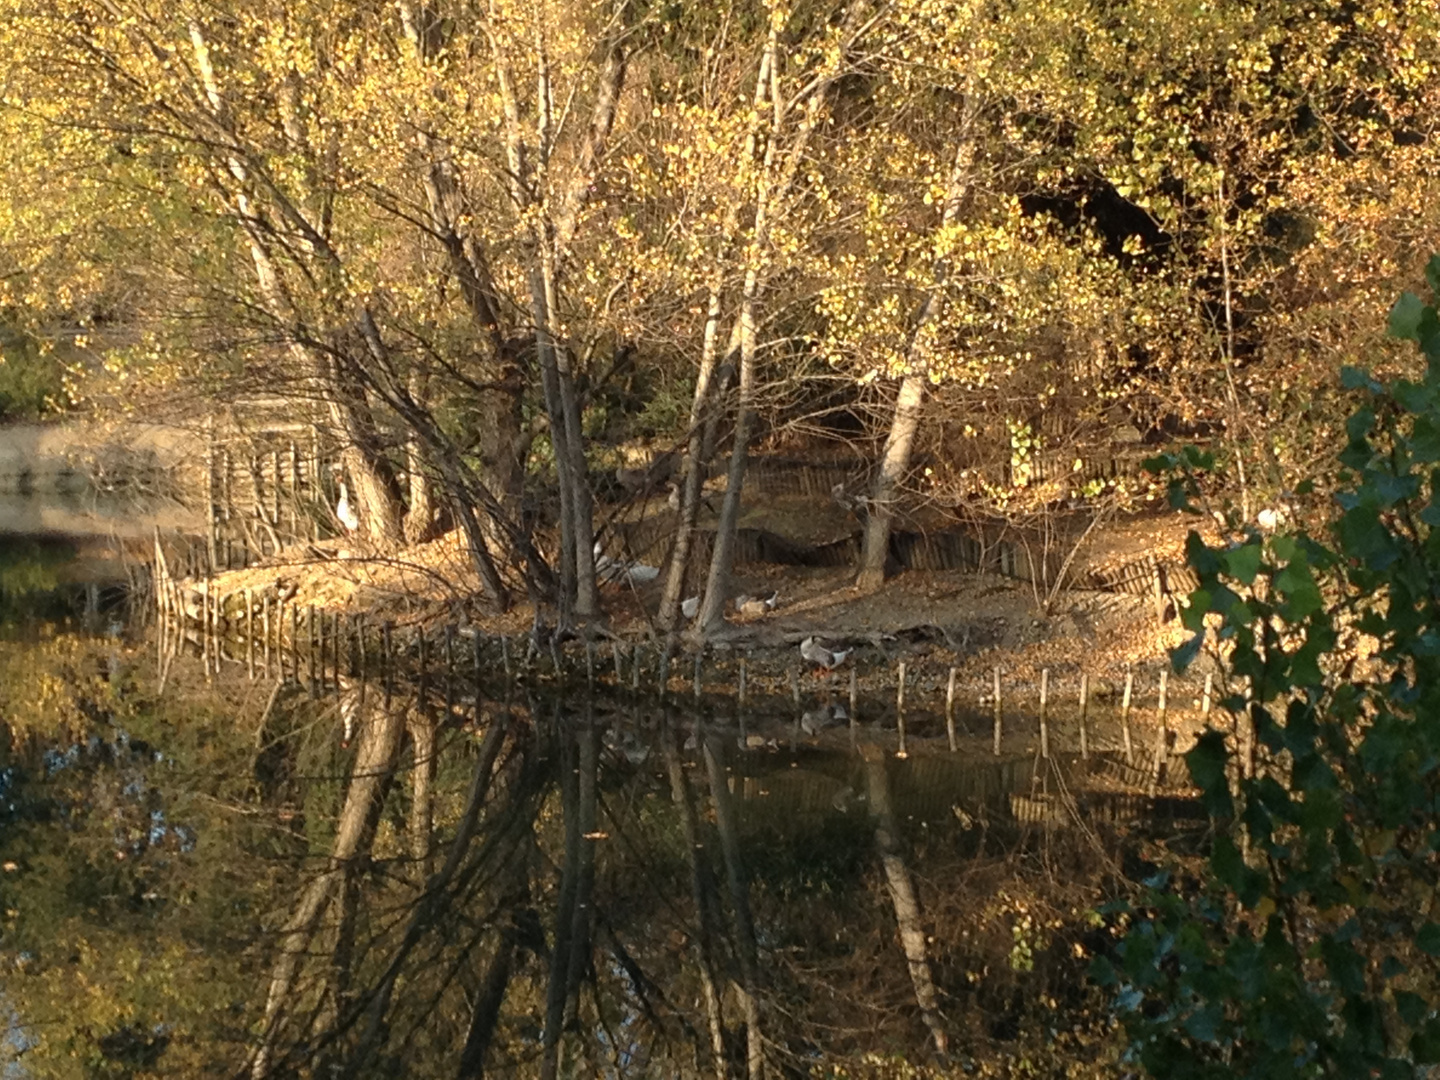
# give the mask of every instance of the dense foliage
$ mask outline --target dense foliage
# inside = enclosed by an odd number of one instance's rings
[[[1192,535],[1190,558],[1202,581],[1185,618],[1195,637],[1176,657],[1183,666],[1212,634],[1222,649],[1237,737],[1212,729],[1187,756],[1217,827],[1207,868],[1200,876],[1154,882],[1153,909],[1125,939],[1120,970],[1101,965],[1106,981],[1121,984],[1133,1049],[1149,1072],[1173,1077],[1406,1077],[1440,1060],[1440,912],[1435,909],[1440,855],[1440,469],[1440,320],[1435,307],[1407,293],[1390,313],[1391,333],[1418,344],[1427,364],[1420,378],[1383,383],[1356,368],[1345,371],[1345,384],[1363,400],[1346,425],[1348,443],[1340,458],[1338,513],[1328,540],[1302,532],[1265,537],[1252,529],[1226,547],[1208,548]],[[1440,296],[1440,257],[1426,269],[1430,287]],[[1177,480],[1181,500],[1198,488]]]
[[[1433,4],[1273,0],[979,3],[962,0],[743,2],[696,6],[577,0],[542,3],[186,6],[8,0],[0,11],[8,64],[0,131],[0,309],[39,338],[71,342],[65,401],[280,402],[342,446],[361,529],[378,545],[423,535],[435,518],[431,488],[454,498],[492,602],[505,605],[517,579],[583,618],[593,614],[594,501],[614,471],[680,452],[677,563],[689,557],[699,498],[681,478],[715,475],[728,439],[735,503],[754,439],[829,438],[883,459],[871,498],[883,527],[898,499],[1042,505],[1102,491],[1117,437],[1206,439],[1260,497],[1297,483],[1344,421],[1332,385],[1338,366],[1380,350],[1383,300],[1410,283],[1417,252],[1435,246],[1438,25]],[[710,580],[723,586],[732,544],[716,543]],[[679,585],[667,589],[661,623],[673,622]],[[716,532],[733,536],[734,507],[727,503]]]

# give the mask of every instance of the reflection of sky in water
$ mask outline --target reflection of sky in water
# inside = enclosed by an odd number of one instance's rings
[[[32,1044],[22,1027],[21,1018],[7,1003],[3,996],[0,996],[0,1016],[4,1021],[5,1031],[0,1059],[3,1059],[3,1069],[0,1069],[0,1080],[23,1080],[28,1074],[19,1059]]]
[[[93,735],[83,744],[74,744],[61,748],[47,748],[42,755],[43,775],[48,779],[66,770],[95,760],[101,767],[120,768],[136,762],[143,769],[146,765],[163,763],[166,755],[146,743],[133,741],[129,733],[122,730],[110,742]],[[188,852],[195,848],[198,833],[190,826],[168,822],[164,808],[149,811],[149,825],[144,842],[128,840],[122,830],[117,830],[115,837],[116,850],[138,855],[148,847],[160,845],[169,837],[173,838],[179,851]],[[129,776],[120,788],[120,795],[133,803],[143,803],[151,789],[143,771]],[[13,769],[0,770],[0,798],[4,798],[14,781]],[[63,807],[60,813],[68,815],[72,808]],[[11,801],[6,807],[13,812],[16,806]]]
[[[64,535],[73,537],[146,536],[157,524],[161,529],[180,528],[197,525],[197,515],[174,504],[156,500],[144,500],[133,497],[86,493],[69,494],[48,492],[31,494],[0,492],[0,535]]]

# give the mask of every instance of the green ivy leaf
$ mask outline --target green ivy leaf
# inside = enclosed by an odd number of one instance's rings
[[[1419,327],[1427,306],[1413,293],[1405,291],[1393,306],[1389,314],[1388,329],[1390,336],[1404,340],[1419,341]]]
[[[1420,928],[1416,934],[1415,939],[1416,947],[1429,956],[1440,956],[1440,925],[1427,921]]]
[[[1258,574],[1263,553],[1260,544],[1252,541],[1227,550],[1222,557],[1228,574],[1247,586],[1252,584]]]

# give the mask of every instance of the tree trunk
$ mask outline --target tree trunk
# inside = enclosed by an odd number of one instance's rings
[[[368,1023],[351,1060],[355,1063],[372,1061],[383,1038],[384,1022],[396,984],[403,970],[404,962],[434,924],[437,912],[446,899],[446,891],[457,876],[478,830],[480,815],[494,781],[495,765],[505,739],[508,722],[493,721],[480,747],[466,802],[444,865],[427,884],[407,923],[403,937],[371,995]],[[536,785],[533,776],[516,784],[514,807],[520,805]],[[532,819],[534,811],[532,806],[528,811]]]
[[[926,1026],[930,1031],[937,1053],[944,1055],[947,1048],[947,1037],[939,1016],[937,994],[927,956],[926,939],[913,878],[903,856],[900,838],[891,803],[889,781],[883,752],[873,745],[865,747],[864,754],[870,809],[876,820],[875,843],[886,877],[897,921],[903,951],[906,958],[916,1000]]]
[[[524,482],[523,415],[524,379],[520,364],[521,345],[501,326],[501,302],[484,248],[469,226],[465,216],[466,202],[447,146],[428,135],[422,137],[423,150],[431,164],[426,175],[427,202],[433,230],[447,252],[450,269],[475,331],[488,346],[489,358],[475,357],[478,422],[475,428],[484,484],[497,496],[503,516],[518,523]],[[412,37],[425,56],[434,54],[434,19],[430,10],[405,7]],[[512,541],[498,521],[491,520],[492,528],[486,530],[487,541],[503,549]]]
[[[540,1080],[554,1080],[558,1071],[560,1042],[568,996],[569,959],[575,922],[575,910],[582,845],[580,824],[577,749],[570,738],[564,738],[560,757],[560,783],[565,843],[560,885],[556,907],[554,941],[551,949],[541,1044]]]
[[[756,342],[753,288],[759,275],[752,269],[747,276],[747,295],[742,298],[739,370],[739,400],[726,489],[718,521],[704,596],[694,623],[702,636],[708,636],[721,628],[738,535],[738,521],[748,459],[748,446],[752,436],[755,383],[755,354]]]
[[[716,1080],[727,1080],[722,1011],[714,958],[714,944],[716,937],[716,909],[713,880],[700,836],[701,825],[676,744],[674,729],[667,715],[661,732],[672,797],[681,815],[682,833],[688,850],[692,898],[696,910],[699,932],[696,938],[696,950],[710,1040],[709,1048]]]
[[[483,1080],[484,1064],[510,980],[518,935],[516,926],[510,920],[501,932],[501,937],[476,997],[457,1073],[457,1080]]]
[[[422,700],[408,726],[413,750],[411,816],[409,829],[411,854],[417,865],[419,880],[423,882],[429,878],[431,871],[431,838],[433,823],[433,812],[431,791],[436,769],[436,751],[435,728],[433,720],[425,714],[426,704]]]
[[[726,353],[726,364],[716,370],[721,298],[717,282],[712,288],[705,327],[701,361],[692,406],[689,436],[681,472],[680,503],[674,541],[669,557],[658,617],[660,629],[672,631],[678,627],[704,486],[712,459],[721,410],[720,403],[730,380],[730,358],[738,348],[740,322],[736,321]]]
[[[428,474],[421,439],[413,432],[405,443],[405,463],[409,499],[403,522],[403,533],[407,544],[414,545],[430,539],[435,520],[435,504],[431,479]],[[419,370],[412,370],[409,381],[409,393],[421,408],[427,408],[428,380]]]
[[[924,393],[925,375],[911,372],[902,380],[880,467],[875,479],[865,521],[860,570],[856,583],[857,588],[867,592],[879,589],[885,581],[895,497],[909,467],[914,437],[917,430]]]
[[[388,786],[400,749],[403,721],[399,712],[376,709],[362,726],[356,758],[328,864],[303,891],[283,932],[266,999],[264,1026],[260,1044],[251,1063],[251,1075],[258,1080],[265,1077],[303,960],[320,922],[348,868],[368,850],[382,806],[382,796]]]
[[[725,216],[714,270],[710,282],[701,358],[693,399],[685,460],[682,466],[679,518],[670,557],[657,620],[661,630],[674,631],[678,625],[703,489],[712,457],[720,413],[719,402],[728,379],[715,379],[719,328],[723,302],[723,284],[734,240],[739,228],[740,200],[733,200]],[[754,166],[765,103],[770,90],[771,71],[775,56],[775,36],[770,35],[758,69],[752,98],[753,110],[745,145],[737,166],[740,175]],[[727,359],[739,350],[742,319],[737,315],[726,352]]]
[[[927,375],[925,367],[931,343],[934,321],[944,309],[943,293],[948,266],[941,262],[935,266],[935,283],[913,318],[905,371],[879,469],[875,477],[865,528],[856,587],[864,591],[874,591],[884,584],[896,493],[910,467],[911,453],[918,425]],[[947,185],[940,226],[942,231],[955,223],[971,184],[974,153],[972,104],[968,97],[962,109],[961,131]]]
[[[711,736],[704,744],[703,751],[727,875],[736,931],[736,946],[741,972],[739,992],[746,1021],[747,1041],[747,1080],[762,1080],[764,1073],[763,1038],[758,998],[760,980],[757,943],[748,895],[748,879],[740,849],[738,833],[726,775],[720,758],[721,750],[718,740]]]

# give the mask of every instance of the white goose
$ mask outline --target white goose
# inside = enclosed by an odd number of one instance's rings
[[[833,650],[825,647],[818,638],[812,635],[804,639],[800,645],[800,651],[802,658],[826,670],[831,670],[840,665],[855,649]]]
[[[343,479],[339,482],[339,497],[335,510],[336,518],[348,532],[355,532],[359,527],[360,522],[358,515],[350,502],[347,485]]]

